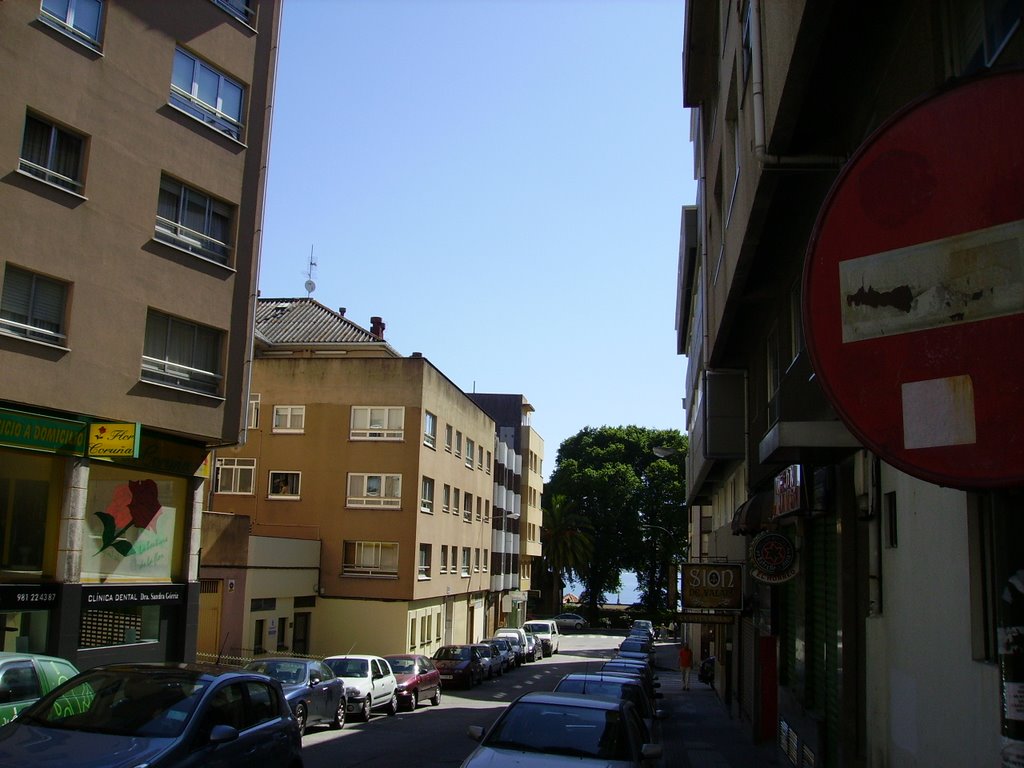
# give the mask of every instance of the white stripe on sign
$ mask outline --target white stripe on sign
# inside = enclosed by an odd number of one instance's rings
[[[947,238],[844,261],[839,263],[843,341],[847,343],[1024,313],[1024,224],[1022,220]]]
[[[975,417],[973,384],[970,375],[962,375],[946,378],[904,383],[902,389],[904,449],[912,449],[971,444],[976,443]]]

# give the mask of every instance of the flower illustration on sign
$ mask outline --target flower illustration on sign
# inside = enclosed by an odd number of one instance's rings
[[[103,545],[96,554],[112,547],[124,557],[133,553],[133,543],[122,537],[131,527],[148,530],[161,509],[156,482],[150,479],[139,481],[131,481],[116,488],[111,501],[103,512],[94,512],[103,524],[102,539]]]

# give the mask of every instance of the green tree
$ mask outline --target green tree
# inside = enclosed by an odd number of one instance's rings
[[[592,531],[593,547],[590,557],[575,570],[575,576],[583,583],[587,616],[593,621],[597,619],[598,605],[606,601],[606,594],[619,589],[623,570],[637,571],[645,601],[663,603],[669,563],[686,544],[685,485],[681,469],[686,449],[686,437],[676,430],[656,430],[634,426],[606,427],[585,428],[562,443],[557,454],[556,465],[545,491],[546,497],[564,496]],[[651,545],[651,526],[664,527],[672,544],[659,548]]]
[[[544,511],[544,521],[541,538],[544,556],[552,573],[553,585],[549,608],[554,612],[560,612],[565,578],[576,576],[583,565],[591,557],[593,550],[593,542],[587,520],[579,515],[568,498],[563,495],[555,495],[547,499],[548,507]]]

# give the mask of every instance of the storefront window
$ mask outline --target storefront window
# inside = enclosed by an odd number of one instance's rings
[[[41,456],[18,451],[0,451],[0,568],[6,571],[38,573],[44,570],[44,557],[48,521],[52,521],[53,529],[51,535],[55,533],[57,510],[60,498],[61,484],[59,476],[60,460],[47,456]]]
[[[31,653],[47,653],[47,638],[49,615],[49,611],[21,611],[0,613],[0,626],[4,627],[2,650],[6,652]]]
[[[85,610],[83,614],[79,647],[83,649],[142,643],[159,642],[161,606],[157,605],[144,605]]]

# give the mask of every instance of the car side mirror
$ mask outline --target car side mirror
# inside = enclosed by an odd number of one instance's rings
[[[216,724],[211,730],[209,741],[212,744],[222,744],[237,740],[239,734],[237,729],[232,726],[224,724]]]
[[[654,712],[654,718],[659,720],[664,718],[665,714],[663,709],[656,709]]]
[[[467,735],[475,741],[479,741],[482,739],[484,732],[484,728],[481,726],[469,726],[467,729]]]
[[[315,674],[311,674],[309,680],[310,686],[314,686],[320,684],[321,678]]]

